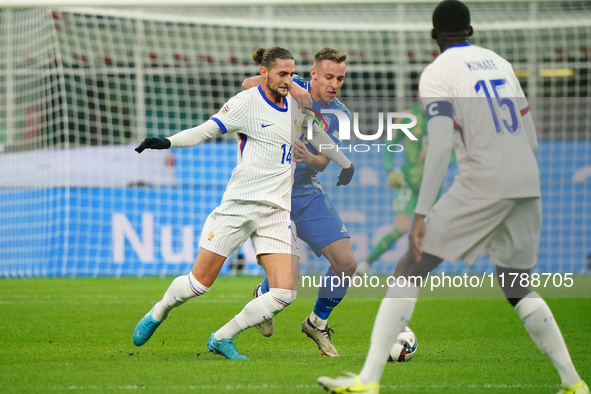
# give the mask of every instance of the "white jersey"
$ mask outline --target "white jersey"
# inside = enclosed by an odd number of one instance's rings
[[[455,129],[453,146],[460,173],[455,179],[452,189],[466,197],[487,198],[515,198],[540,196],[539,172],[534,150],[528,138],[535,140],[535,130],[525,128],[533,123],[523,123],[522,118],[529,110],[529,106],[510,63],[492,51],[466,43],[450,47],[437,57],[422,73],[419,84],[419,92],[425,107],[436,101],[450,102]]]
[[[289,210],[291,206],[292,176],[291,150],[295,137],[292,127],[291,108],[288,97],[284,99],[284,108],[280,107],[269,101],[260,85],[239,93],[228,101],[219,112],[211,117],[218,125],[223,133],[230,132],[236,132],[238,141],[237,166],[233,171],[225,192],[222,201],[238,200],[255,201]]]

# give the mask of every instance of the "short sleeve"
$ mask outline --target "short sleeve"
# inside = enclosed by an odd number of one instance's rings
[[[241,94],[235,96],[225,103],[217,113],[210,118],[217,123],[223,133],[230,132],[236,132],[243,129],[246,123],[248,112],[249,103],[246,96]]]

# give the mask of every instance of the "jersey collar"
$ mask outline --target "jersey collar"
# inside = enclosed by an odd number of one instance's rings
[[[445,49],[446,50],[450,49],[451,48],[460,47],[464,47],[472,45],[468,42],[464,42],[464,43],[455,44],[450,46]]]
[[[258,89],[261,95],[266,102],[273,108],[281,112],[287,112],[288,110],[288,101],[286,97],[283,98],[284,105],[283,109],[272,102],[271,102],[265,94],[262,89],[262,87],[259,83],[258,88]]]

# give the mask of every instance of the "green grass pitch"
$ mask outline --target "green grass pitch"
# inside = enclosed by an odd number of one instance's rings
[[[207,352],[206,341],[209,335],[237,313],[252,296],[251,291],[261,279],[254,277],[220,277],[209,293],[174,310],[148,343],[138,348],[132,344],[131,336],[136,323],[162,295],[172,278],[24,279],[0,279],[0,393],[81,392],[131,392],[154,393],[184,392],[207,393],[227,392],[232,393],[322,393],[315,379],[321,375],[335,376],[345,371],[359,372],[367,352],[370,333],[380,300],[371,298],[346,298],[328,321],[334,328],[333,340],[342,357],[333,359],[322,356],[313,342],[301,333],[301,321],[310,312],[314,299],[300,298],[276,318],[276,332],[271,338],[263,338],[255,328],[241,334],[236,341],[238,349],[251,360],[242,362],[230,361]],[[425,393],[556,393],[559,389],[559,378],[552,365],[533,344],[507,301],[498,298],[454,299],[421,298],[418,302],[410,326],[418,337],[418,353],[410,363],[388,363],[382,381],[382,392]],[[561,299],[547,299],[562,330],[573,360],[583,379],[591,383],[591,298]],[[582,276],[574,279],[591,289],[591,276]]]

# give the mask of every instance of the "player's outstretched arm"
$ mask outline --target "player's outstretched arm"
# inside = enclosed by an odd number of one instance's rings
[[[332,140],[330,136],[319,127],[317,123],[314,123],[312,128],[313,130],[312,139],[308,139],[311,145],[320,153],[324,155],[343,169],[349,168],[351,166],[351,162],[348,157],[337,148],[337,144]]]
[[[352,163],[351,163],[350,167],[342,169],[339,175],[338,180],[336,185],[338,186],[343,185],[348,185],[352,179],[352,178],[354,174],[354,167]]]
[[[146,149],[169,149],[171,145],[170,139],[162,138],[157,138],[153,137],[151,138],[146,138],[139,146],[135,148],[135,151],[139,153],[143,152]]]
[[[315,155],[310,152],[302,141],[297,140],[294,145],[294,160],[299,163],[299,162],[306,163],[311,168],[318,172],[322,172],[331,161],[324,154],[320,153]],[[354,167],[352,163],[349,167],[342,169],[337,182],[337,186],[349,184],[354,174]]]
[[[221,132],[219,125],[211,119],[196,127],[184,130],[170,137],[164,138],[146,138],[135,150],[139,153],[143,152],[146,149],[164,149],[190,147],[195,146]]]
[[[415,214],[426,215],[429,213],[437,198],[446,172],[447,172],[452,154],[454,123],[452,115],[452,106],[451,102],[445,101],[428,101],[426,106],[434,115],[430,117],[427,123],[429,145],[425,159],[424,171],[419,193],[417,204],[415,208]]]
[[[349,184],[354,174],[354,167],[351,161],[343,152],[338,149],[338,145],[331,138],[327,133],[323,131],[317,123],[314,123],[312,129],[313,133],[312,138],[307,140],[316,148],[318,152],[324,155],[329,159],[337,164],[342,169],[338,179],[337,186]]]

